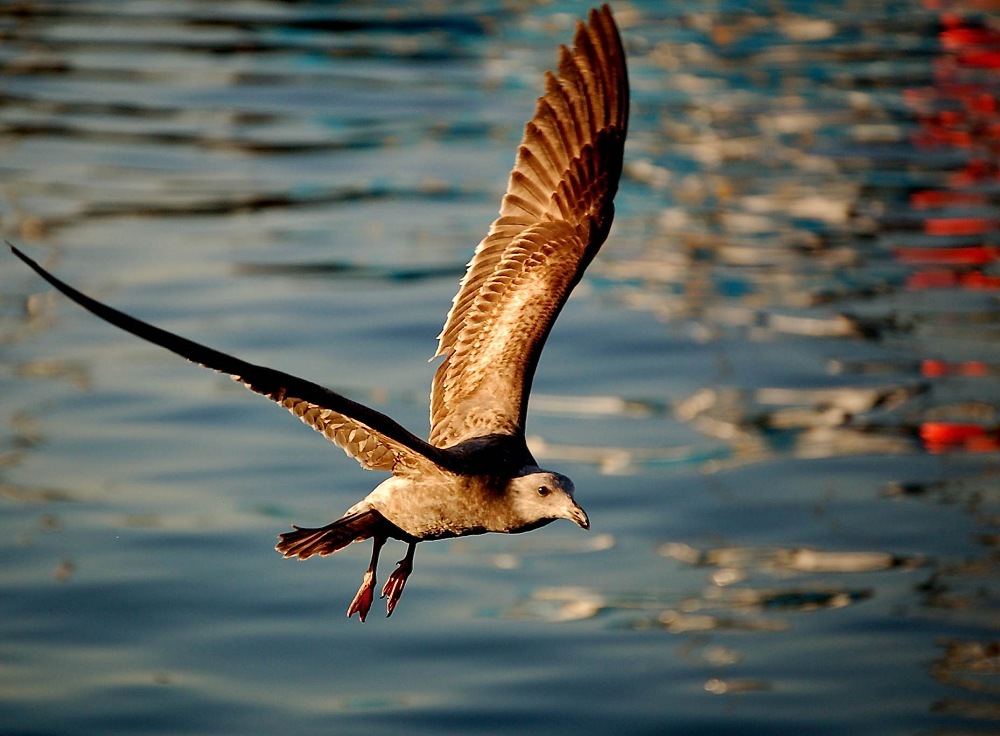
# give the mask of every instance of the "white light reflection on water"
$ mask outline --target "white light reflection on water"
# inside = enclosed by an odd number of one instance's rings
[[[554,526],[528,536],[427,544],[404,602],[390,622],[342,620],[366,550],[298,566],[270,549],[289,522],[327,522],[375,482],[300,424],[236,387],[115,332],[53,296],[8,257],[4,261],[0,395],[6,421],[0,452],[0,722],[5,733],[253,733],[271,730],[584,733],[991,733],[998,727],[997,580],[998,273],[997,27],[984,7],[949,3],[949,16],[913,3],[752,5],[636,2],[614,7],[630,48],[634,114],[615,232],[555,329],[540,370],[529,430],[538,456],[573,477],[596,531]],[[541,8],[492,4],[51,3],[1,7],[0,214],[3,233],[95,296],[203,342],[325,383],[381,407],[417,431],[426,425],[427,359],[464,264],[492,216],[541,78],[585,5],[562,2]]]

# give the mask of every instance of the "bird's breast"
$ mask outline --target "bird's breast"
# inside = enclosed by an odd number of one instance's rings
[[[441,477],[419,479],[384,483],[366,499],[392,523],[410,535],[421,540],[432,540],[487,533],[511,531],[502,511],[502,501],[487,479],[449,474]]]

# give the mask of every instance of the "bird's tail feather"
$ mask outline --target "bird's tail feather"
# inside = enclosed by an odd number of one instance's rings
[[[280,540],[275,549],[287,557],[296,557],[304,559],[316,554],[323,556],[334,553],[354,542],[364,540],[374,535],[378,527],[386,522],[378,511],[370,510],[345,516],[322,528],[303,528],[293,525],[295,530],[278,535]]]

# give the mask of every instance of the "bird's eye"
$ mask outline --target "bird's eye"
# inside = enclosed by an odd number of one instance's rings
[[[546,486],[540,486],[537,490],[538,496],[544,497],[550,494],[551,490]]]

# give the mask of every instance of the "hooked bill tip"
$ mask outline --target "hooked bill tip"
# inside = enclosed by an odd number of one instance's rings
[[[575,505],[570,514],[570,519],[584,529],[589,530],[590,528],[590,523],[588,515],[586,513],[579,505]]]

